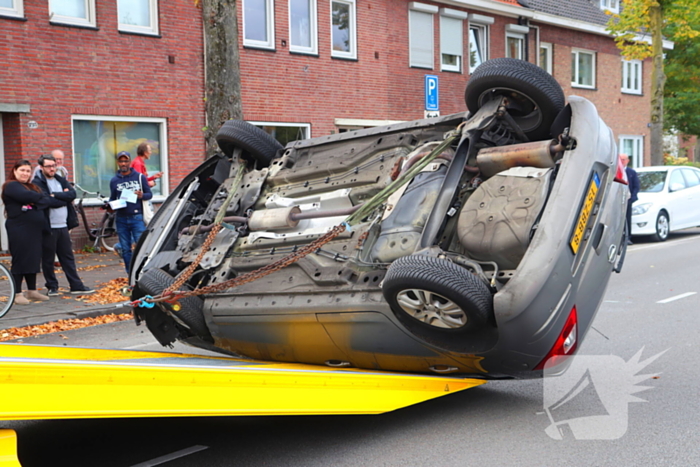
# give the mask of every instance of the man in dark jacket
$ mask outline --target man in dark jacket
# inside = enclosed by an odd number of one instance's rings
[[[626,218],[628,229],[627,245],[632,245],[631,236],[632,223],[631,220],[633,203],[638,199],[638,193],[640,189],[640,182],[636,171],[632,168],[628,167],[629,161],[629,156],[626,154],[620,154],[619,156],[625,168],[628,181],[628,185],[630,192],[630,197],[628,201],[626,213]]]
[[[72,203],[76,196],[75,190],[63,177],[56,175],[57,165],[54,156],[46,155],[39,158],[40,171],[33,180],[34,184],[50,197],[49,209],[45,210],[51,228],[49,234],[43,236],[42,255],[42,269],[48,291],[49,296],[59,296],[59,286],[54,269],[54,260],[56,256],[69,283],[71,294],[87,294],[95,292],[84,285],[77,272],[69,230],[78,225],[77,214]]]

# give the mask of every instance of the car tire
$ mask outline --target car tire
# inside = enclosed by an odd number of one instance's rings
[[[208,341],[213,342],[212,337],[205,322],[203,314],[203,300],[196,296],[179,299],[180,309],[176,309],[165,302],[160,302],[160,304],[167,307],[169,312],[180,322],[186,326],[191,332],[194,335]],[[166,288],[173,284],[175,279],[169,274],[157,267],[146,272],[138,281],[138,287],[146,295],[156,296],[161,294]]]
[[[510,58],[498,58],[483,62],[471,75],[465,91],[465,101],[470,112],[474,113],[487,102],[499,96],[508,96],[514,105],[508,112],[527,136],[533,141],[550,138],[550,128],[558,114],[565,106],[565,98],[562,88],[552,76],[538,66],[522,60]]]
[[[399,258],[391,264],[383,281],[382,289],[384,296],[397,318],[403,323],[414,329],[420,327],[439,333],[467,334],[488,326],[492,323],[492,295],[487,285],[468,270],[445,259],[422,255],[410,255]]]
[[[660,211],[658,215],[656,220],[655,227],[655,233],[652,237],[654,241],[661,242],[667,240],[670,230],[670,226],[668,214],[664,211]]]
[[[219,130],[216,136],[216,140],[220,148],[226,157],[232,157],[235,147],[243,149],[242,157],[249,162],[258,164],[258,167],[267,167],[276,156],[277,151],[283,147],[282,145],[265,131],[253,125],[243,121],[237,120],[227,120]]]

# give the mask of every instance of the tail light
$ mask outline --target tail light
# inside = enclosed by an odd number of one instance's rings
[[[618,155],[618,160],[616,174],[614,180],[616,182],[628,185],[628,181],[625,166],[622,161],[620,157]]]
[[[575,353],[578,341],[578,332],[576,307],[574,305],[563,327],[561,332],[553,346],[544,358],[533,370],[543,370],[546,364],[550,367],[558,365]],[[551,358],[553,360],[548,363]]]

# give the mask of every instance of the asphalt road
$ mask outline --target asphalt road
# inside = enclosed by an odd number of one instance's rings
[[[612,277],[604,302],[578,356],[587,358],[591,384],[561,407],[548,406],[549,414],[545,411],[545,389],[552,390],[549,381],[499,381],[384,415],[366,416],[267,417],[86,420],[0,422],[0,426],[17,430],[23,467],[51,465],[92,466],[283,466],[453,466],[457,465],[502,466],[608,466],[700,465],[700,450],[696,447],[700,430],[700,366],[698,329],[700,325],[700,267],[700,230],[673,235],[663,244],[638,241],[630,247],[623,273]],[[31,343],[79,346],[161,350],[147,331],[127,322],[26,340]],[[605,415],[592,430],[575,431],[574,423],[561,425],[562,440],[554,440],[545,432],[552,419],[559,421],[597,415]],[[641,349],[641,361],[664,352],[642,369],[629,364]],[[647,402],[627,402],[633,384],[650,388],[634,395]],[[595,377],[603,369],[615,380],[607,386]],[[616,439],[581,439],[602,436],[617,426]],[[610,395],[610,388],[625,388],[622,394]],[[590,395],[591,386],[597,390],[598,401]],[[633,379],[634,373],[656,377]],[[605,401],[625,410],[615,412]],[[191,351],[181,346],[175,351]]]

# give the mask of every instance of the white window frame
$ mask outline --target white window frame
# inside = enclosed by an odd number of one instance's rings
[[[464,12],[447,8],[440,8],[440,61],[441,71],[462,72],[464,49],[464,20],[468,18],[468,14]],[[451,23],[459,26],[459,30],[458,37],[447,38],[447,29],[446,24]],[[457,65],[446,64],[444,61],[444,55],[457,56]],[[449,53],[457,50],[451,50],[449,46],[454,46],[458,44],[459,52],[453,54]]]
[[[409,5],[409,19],[408,23],[409,31],[409,66],[415,68],[430,69],[434,69],[434,58],[435,54],[434,39],[434,14],[438,13],[439,7],[416,2],[411,2]],[[420,61],[416,56],[414,49],[414,45],[425,45],[427,42],[425,37],[417,37],[414,31],[413,21],[420,18],[426,21],[429,17],[430,31],[429,35],[430,39],[429,45],[430,63]]]
[[[538,54],[538,65],[547,72],[551,75],[553,71],[553,44],[548,42],[540,42]],[[542,63],[541,54],[542,49],[547,51],[547,56],[544,64]]]
[[[620,0],[600,0],[600,8],[603,10],[607,10],[613,13],[619,13],[619,8]]]
[[[622,81],[621,92],[631,94],[641,95],[643,89],[642,85],[643,65],[641,60],[628,60],[622,59]],[[636,82],[636,85],[629,86],[627,85],[629,81]]]
[[[505,51],[505,56],[509,58],[514,58],[524,60],[525,50],[524,52],[525,47],[525,43],[526,37],[522,34],[511,32],[506,32]],[[510,50],[509,43],[508,39],[513,39],[517,40],[519,45],[518,48],[519,56],[513,57],[510,56]]]
[[[591,50],[577,49],[571,49],[571,54],[576,56],[575,62],[575,68],[572,72],[571,82],[571,86],[575,88],[591,89],[595,89],[596,85],[596,52]],[[591,85],[581,84],[578,83],[579,73],[579,62],[578,57],[582,54],[592,55],[592,70]]]
[[[0,15],[10,17],[14,17],[23,18],[24,16],[23,4],[23,0],[12,0],[12,5],[9,7],[0,7]]]
[[[644,136],[638,135],[619,135],[619,153],[626,153],[630,159],[632,168],[643,167],[644,147]],[[625,146],[625,140],[632,141],[632,151],[627,152]]]
[[[254,126],[265,127],[263,126],[284,127],[297,127],[304,128],[306,133],[303,139],[307,139],[311,138],[311,123],[280,122],[260,121],[246,121]]]
[[[274,12],[274,0],[264,0],[267,14],[266,15],[265,20],[267,32],[267,37],[264,41],[250,39],[246,38],[246,33],[247,27],[246,23],[245,6],[246,0],[243,0],[242,4],[243,32],[243,46],[273,50],[275,49]]]
[[[65,0],[49,0],[49,12],[50,22],[71,25],[87,27],[96,27],[95,0],[82,0],[85,5],[86,18],[81,18],[58,15],[54,14],[53,11],[52,4],[61,2]]]
[[[336,58],[353,59],[357,59],[357,21],[356,4],[355,0],[331,0],[330,5],[331,49],[331,56]],[[350,51],[339,51],[333,50],[333,3],[340,3],[349,5],[350,16]]]
[[[74,125],[74,121],[79,120],[85,121],[120,122],[157,123],[160,129],[160,169],[164,175],[159,179],[161,184],[161,195],[153,195],[153,202],[160,202],[165,201],[169,193],[169,159],[167,118],[117,116],[73,114],[71,117],[72,164],[73,162],[72,170],[73,178],[78,184],[78,171],[76,167]],[[91,206],[103,205],[101,200],[97,198],[88,198],[86,194],[84,205]],[[136,157],[136,153],[132,153],[132,160]],[[101,193],[105,196],[109,193]]]
[[[489,45],[490,35],[489,25],[495,24],[495,18],[477,14],[470,14],[469,17],[468,52],[469,56],[467,62],[469,66],[469,73],[472,73],[476,67],[473,67],[471,63],[471,54],[472,40],[471,42],[472,30],[481,42],[481,47],[479,50],[481,54],[482,63],[489,59],[490,49]]]
[[[148,2],[150,18],[150,26],[142,26],[126,24],[119,22],[118,27],[119,31],[129,32],[148,35],[159,35],[158,12],[158,0],[140,0]],[[122,17],[119,11],[121,2],[117,1],[118,19]]]
[[[318,54],[317,14],[317,0],[307,0],[309,3],[309,31],[310,45],[308,46],[294,45],[292,32],[293,28],[292,9],[292,0],[288,0],[289,18],[289,28],[290,34],[289,43],[291,52],[309,54]]]

